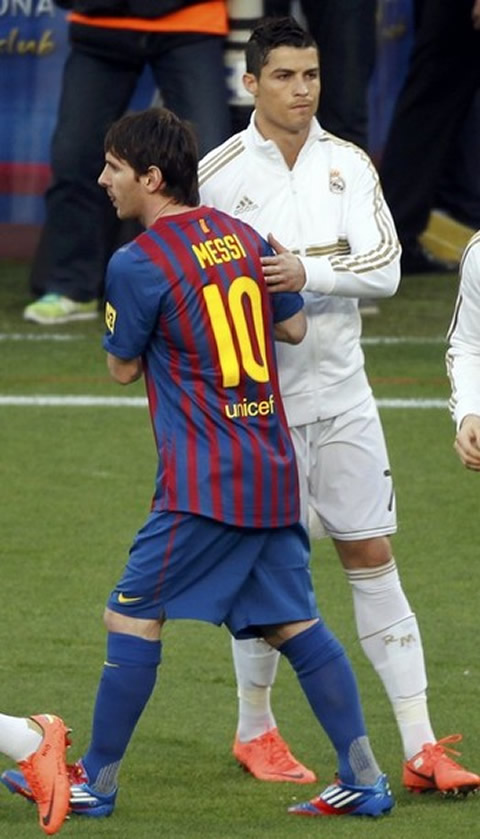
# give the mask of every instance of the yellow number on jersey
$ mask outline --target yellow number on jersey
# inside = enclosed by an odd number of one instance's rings
[[[228,308],[233,324],[240,351],[240,359],[238,357],[231,328],[228,321],[226,309],[218,286],[211,284],[202,289],[218,351],[224,387],[234,387],[240,383],[240,363],[245,371],[254,381],[265,382],[269,381],[269,374],[266,353],[265,335],[261,302],[261,293],[258,286],[252,278],[245,276],[240,276],[233,281],[228,292]],[[260,356],[260,362],[255,359],[251,337],[242,303],[243,295],[248,296],[253,316],[253,325]]]

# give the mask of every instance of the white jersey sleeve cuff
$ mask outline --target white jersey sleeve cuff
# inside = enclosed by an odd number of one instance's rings
[[[333,290],[335,286],[335,273],[327,256],[321,256],[319,257],[299,257],[304,267],[306,278],[306,282],[302,291],[314,292],[324,294],[330,294]]]

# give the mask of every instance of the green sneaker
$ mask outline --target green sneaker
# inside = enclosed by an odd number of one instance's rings
[[[44,325],[54,325],[76,320],[89,320],[98,317],[98,300],[93,300],[85,303],[75,301],[55,293],[49,293],[44,295],[36,301],[30,304],[24,309],[23,316],[25,320]]]

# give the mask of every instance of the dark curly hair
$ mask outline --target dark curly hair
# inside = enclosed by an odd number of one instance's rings
[[[196,140],[191,126],[166,108],[152,108],[128,114],[112,124],[105,137],[104,150],[127,162],[138,175],[146,174],[151,166],[160,168],[165,183],[164,194],[174,198],[178,203],[196,207],[199,203],[198,180],[197,176],[198,158]]]
[[[272,50],[282,46],[289,46],[299,48],[313,47],[318,49],[316,42],[310,34],[302,28],[298,22],[292,16],[265,18],[253,30],[246,47],[246,70],[258,79],[262,69],[268,61],[269,55]]]

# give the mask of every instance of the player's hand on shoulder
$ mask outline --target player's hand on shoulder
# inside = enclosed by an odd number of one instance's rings
[[[264,277],[270,292],[298,292],[305,286],[306,278],[304,267],[300,259],[286,248],[270,233],[268,236],[268,242],[276,252],[276,256],[262,257],[261,261],[263,268]]]
[[[473,414],[469,414],[464,417],[455,439],[454,447],[461,461],[466,468],[476,471],[480,471],[480,416]]]

